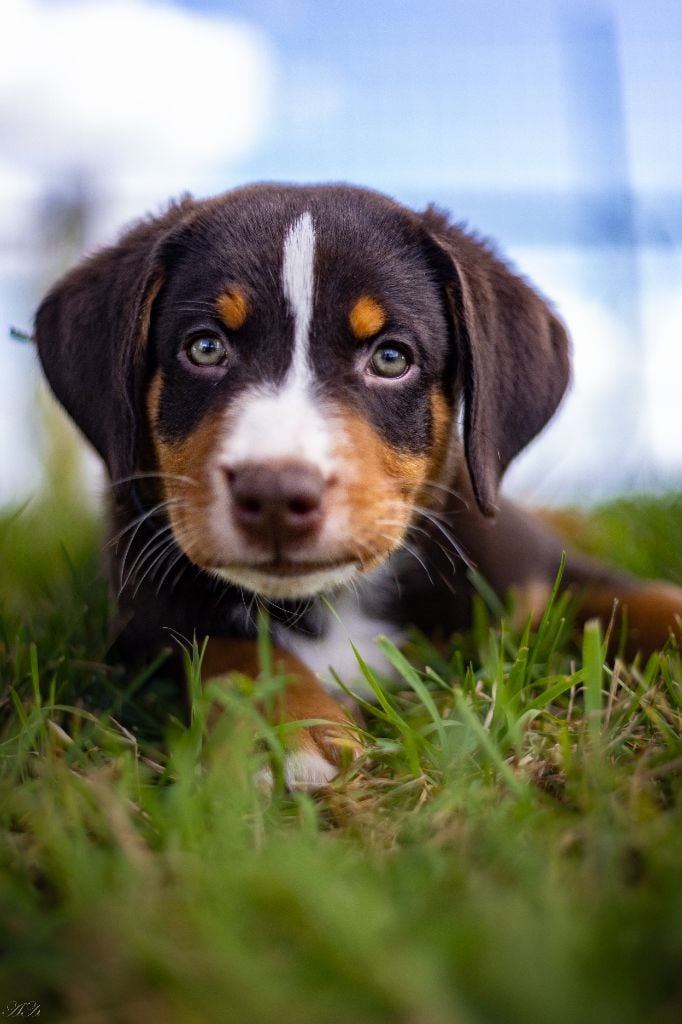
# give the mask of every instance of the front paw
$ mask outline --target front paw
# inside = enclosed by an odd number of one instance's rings
[[[353,728],[349,722],[296,728],[288,731],[287,744],[284,754],[282,770],[285,787],[290,792],[300,791],[315,792],[325,787],[364,752],[356,737]],[[271,767],[267,766],[258,772],[256,779],[259,788],[268,794],[274,789],[274,775]]]
[[[291,747],[286,751],[284,761],[284,778],[287,789],[291,791],[315,791],[327,785],[346,767],[361,755],[362,749],[348,726],[329,724],[295,730]]]
[[[360,755],[362,748],[348,711],[329,695],[315,676],[300,660],[287,652],[272,648],[272,666],[276,674],[287,677],[287,684],[275,699],[273,708],[268,709],[268,718],[276,725],[287,726],[283,731],[285,747],[282,771],[287,790],[315,791],[327,785],[348,765]],[[216,679],[236,670],[255,677],[259,668],[257,647],[252,641],[217,641],[209,642],[202,668],[203,679]],[[257,782],[261,788],[270,791],[274,782],[272,768],[266,767],[257,774]],[[309,720],[320,720],[321,724],[310,726],[296,725]],[[221,713],[217,708],[214,719]]]

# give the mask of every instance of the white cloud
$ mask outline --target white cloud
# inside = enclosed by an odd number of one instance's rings
[[[234,162],[252,153],[267,130],[274,66],[266,36],[246,23],[218,15],[202,15],[159,0],[0,0],[0,215],[0,504],[26,495],[38,485],[39,469],[34,389],[35,361],[18,345],[6,343],[6,327],[11,322],[29,328],[38,280],[55,277],[65,254],[44,244],[41,203],[47,194],[81,189],[89,207],[84,242],[88,249],[109,240],[124,221],[154,209],[170,196],[188,190],[199,193],[226,188]]]
[[[647,313],[648,358],[645,364],[645,393],[649,401],[652,445],[659,462],[679,478],[682,473],[682,413],[680,409],[682,380],[682,300],[678,288],[652,294]]]
[[[31,173],[68,178],[77,173],[98,182],[104,191],[127,188],[139,178],[145,193],[151,180],[161,193],[183,187],[197,172],[239,159],[254,150],[266,127],[273,62],[264,36],[252,27],[230,18],[202,16],[158,0],[65,0],[53,4],[38,0],[3,0],[0,24],[0,128],[11,162]]]

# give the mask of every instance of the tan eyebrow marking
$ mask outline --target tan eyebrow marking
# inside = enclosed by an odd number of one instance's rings
[[[217,300],[216,305],[219,315],[229,330],[237,330],[242,327],[246,320],[249,311],[247,301],[243,292],[238,288],[232,288],[224,292]]]
[[[373,336],[379,332],[385,324],[387,317],[386,311],[380,303],[372,297],[366,295],[360,297],[356,302],[350,312],[349,321],[351,329],[356,338],[363,340]]]

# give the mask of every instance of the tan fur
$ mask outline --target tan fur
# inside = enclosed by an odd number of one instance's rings
[[[140,311],[139,318],[138,345],[138,352],[143,352],[147,345],[151,319],[152,307],[160,291],[164,281],[163,275],[159,273],[149,286]]]
[[[386,312],[381,304],[375,299],[369,296],[361,296],[356,302],[349,313],[349,321],[351,329],[356,338],[360,340],[365,340],[379,333],[386,321]]]
[[[339,453],[348,470],[342,477],[340,490],[351,524],[350,533],[357,545],[360,559],[365,570],[382,562],[387,554],[399,546],[409,525],[412,507],[429,469],[428,457],[398,451],[382,440],[368,421],[356,413],[346,412],[339,416],[343,440]]]
[[[336,766],[358,755],[362,749],[352,728],[352,723],[346,710],[330,697],[316,677],[297,657],[277,648],[272,648],[272,669],[274,674],[288,677],[287,685],[281,692],[273,710],[273,716],[276,723],[303,721],[310,719],[325,719],[330,723],[291,730],[287,735],[287,745],[296,749],[314,751]],[[238,672],[256,679],[261,669],[256,642],[248,640],[230,640],[215,638],[208,642],[202,665],[202,680],[206,681],[227,676],[232,672]],[[220,716],[217,708],[212,722]]]
[[[578,587],[569,587],[577,602],[576,621],[581,626],[589,620],[598,618],[604,630],[613,622],[612,646],[615,651],[620,641],[622,627],[626,628],[624,651],[627,658],[634,658],[638,651],[650,652],[661,648],[670,636],[682,638],[682,589],[670,583],[642,581],[636,588],[619,589],[617,585]],[[549,582],[535,579],[520,587],[512,588],[514,603],[513,625],[521,630],[529,620],[533,628],[537,628],[546,607],[551,590]]]
[[[229,330],[238,330],[245,324],[248,314],[248,305],[246,297],[240,288],[233,288],[228,290],[219,297],[216,303],[216,307],[220,317]]]
[[[425,482],[439,482],[444,473],[452,447],[452,427],[453,413],[439,388],[434,386],[431,397],[432,441],[432,449]],[[427,486],[418,494],[417,501],[419,505],[430,507],[440,505],[445,499],[447,491],[434,489]]]
[[[341,562],[346,556],[357,560],[365,571],[375,567],[401,544],[410,524],[414,504],[436,504],[440,493],[424,487],[429,480],[438,478],[447,454],[452,414],[444,398],[434,389],[432,404],[434,444],[431,456],[402,452],[387,444],[363,416],[345,409],[337,411],[336,418],[339,424],[338,473],[326,496],[327,514],[338,513],[346,524],[346,547],[337,553]],[[206,520],[212,513],[215,498],[212,472],[219,443],[230,427],[224,409],[206,417],[188,437],[179,442],[168,442],[159,437],[155,428],[163,385],[162,377],[157,373],[150,385],[147,403],[150,427],[159,469],[166,475],[163,480],[164,497],[173,499],[168,512],[176,539],[191,560],[206,568],[217,568],[216,557],[206,541]]]
[[[585,540],[589,538],[591,525],[589,513],[585,510],[576,508],[555,508],[547,506],[534,506],[530,511],[533,517],[551,529],[564,539],[579,548],[585,549]]]
[[[599,618],[604,626],[610,622],[616,608],[614,639],[617,644],[621,624],[627,624],[625,655],[632,658],[639,649],[648,652],[661,648],[671,635],[682,639],[682,589],[670,583],[642,581],[637,587],[620,593],[615,586],[602,587],[598,586],[590,587],[582,598],[579,610],[579,621],[584,622],[592,618]]]
[[[150,426],[154,429],[158,420],[161,397],[163,389],[163,375],[160,369],[154,375],[149,385],[146,402],[147,406],[147,412]]]
[[[638,650],[648,652],[662,647],[670,635],[682,638],[682,588],[671,583],[642,580],[635,586],[625,588],[612,584],[604,586],[598,584],[584,588],[582,592],[576,587],[572,587],[579,601],[577,621],[583,623],[592,618],[598,618],[604,627],[614,620],[614,640],[618,642],[621,626],[627,626],[625,652],[628,657],[634,657]],[[540,507],[532,509],[532,515],[578,549],[585,549],[593,539],[594,529],[588,512],[577,508],[561,509]],[[545,602],[539,594],[535,601],[536,619],[542,614]]]
[[[172,499],[168,512],[174,535],[178,543],[192,561],[206,568],[212,567],[214,563],[211,554],[204,546],[206,516],[210,515],[213,498],[209,473],[215,454],[217,439],[224,428],[225,417],[224,409],[207,416],[189,436],[180,442],[169,442],[160,438],[155,428],[156,418],[163,382],[158,374],[151,383],[148,401],[151,433],[159,469],[166,475],[162,480],[163,497]]]
[[[537,628],[547,605],[551,592],[551,585],[545,580],[538,579],[529,581],[522,586],[512,588],[513,606],[512,625],[519,631],[523,630],[530,620],[532,628]]]

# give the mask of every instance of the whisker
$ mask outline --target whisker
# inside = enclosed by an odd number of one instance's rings
[[[433,584],[433,579],[426,564],[414,548],[407,542],[403,540],[401,546],[405,550],[420,564],[427,576],[429,582]],[[378,534],[388,541],[393,542],[393,538],[385,534]]]
[[[451,487],[436,481],[427,480],[422,483],[421,487],[428,487],[443,491],[443,492],[452,496],[459,500],[463,504],[467,511],[469,511],[470,506],[463,493]]]
[[[250,592],[251,595],[247,606],[244,589],[240,587],[240,591],[246,614],[247,624],[253,624],[254,627],[257,627],[258,597],[256,593]]]
[[[167,632],[175,642],[189,653],[191,652],[193,645],[193,641],[180,632],[169,626],[162,626],[163,630]]]
[[[457,573],[457,567],[450,553],[440,541],[423,526],[419,526],[416,522],[412,522],[408,529],[408,534],[418,534],[428,540],[431,544],[435,544],[436,547],[445,558],[453,571],[453,575]],[[397,525],[397,523],[391,523],[390,520],[377,520],[379,523],[384,522],[390,525]],[[449,542],[451,548],[454,546],[451,538]],[[416,511],[420,511],[418,506]],[[425,515],[421,511],[420,515]]]
[[[448,550],[436,537],[422,526],[411,521],[406,530],[407,535],[417,533],[426,538],[437,547],[447,561],[453,576],[457,575],[457,568]],[[437,566],[433,566],[441,580],[449,590],[453,590],[452,580]],[[405,522],[404,518],[398,521],[384,518],[376,521],[377,525],[385,525],[401,527]],[[417,558],[417,553],[404,538],[400,544],[412,557]],[[401,590],[400,578],[393,566],[389,563],[390,571],[397,588]],[[410,507],[403,502],[395,501],[394,505],[399,504],[402,512],[409,511]],[[431,584],[433,580],[429,571],[420,557],[418,559],[424,567]],[[453,538],[448,538],[449,546],[453,546]],[[419,506],[413,506],[412,511],[419,511]]]
[[[121,571],[121,582],[119,596],[127,587],[136,574],[136,570],[140,569],[145,562],[161,547],[170,542],[174,542],[173,529],[171,523],[158,529],[144,545],[138,553],[125,578],[123,578],[123,571]]]
[[[131,521],[107,542],[107,546],[111,546],[118,543],[126,533],[136,525],[141,523],[146,519],[158,512],[162,509],[173,504],[179,504],[186,500],[178,497],[173,497],[160,502],[146,510]]]
[[[475,568],[474,564],[469,556],[452,534],[436,516],[432,512],[420,506],[414,506],[416,512],[437,527],[456,553],[469,568]]]
[[[187,561],[181,566],[180,570],[173,579],[170,584],[168,589],[171,593],[177,585],[179,581],[190,566],[194,565],[188,558]]]
[[[298,623],[310,609],[312,605],[312,598],[305,599],[305,603],[297,609],[296,608],[290,609],[278,604],[273,600],[268,598],[266,602],[266,606],[282,613],[286,616],[282,625],[286,628],[294,628]]]
[[[442,544],[425,528],[414,523],[411,523],[406,530],[407,535],[417,533],[427,538],[430,542],[435,544],[447,560],[453,573],[456,573],[456,566],[450,554]],[[377,525],[382,525],[399,527],[404,524],[400,521],[391,520],[385,519],[376,520]]]
[[[123,582],[126,572],[126,563],[136,537],[143,523],[150,517],[151,513],[141,516],[137,522],[134,530],[129,539],[119,565],[119,578],[121,582],[121,593],[125,584]],[[156,530],[152,535],[152,541],[156,535]]]
[[[199,481],[193,478],[183,474],[179,474],[163,471],[138,471],[138,472],[109,481],[108,485],[108,489],[112,490],[116,487],[124,483],[148,479],[164,479],[188,483],[194,486],[199,486]]]
[[[166,570],[158,582],[156,589],[156,595],[158,596],[167,577],[183,556],[186,557],[183,549],[179,548],[178,552],[175,558],[171,560]],[[153,578],[154,573],[152,572],[149,578]]]
[[[401,599],[402,589],[400,577],[391,559],[391,553],[389,552],[388,558],[385,563],[387,570],[390,574],[397,591],[398,599],[399,601]]]
[[[152,579],[154,572],[158,570],[167,558],[171,555],[176,553],[177,548],[181,549],[177,552],[178,556],[172,564],[177,564],[181,555],[184,553],[183,549],[180,545],[179,541],[187,536],[187,530],[180,538],[176,535],[165,538],[161,544],[153,551],[148,553],[145,559],[148,563],[142,575],[138,577],[136,587],[133,593],[133,598],[136,597],[143,583],[147,579]]]

